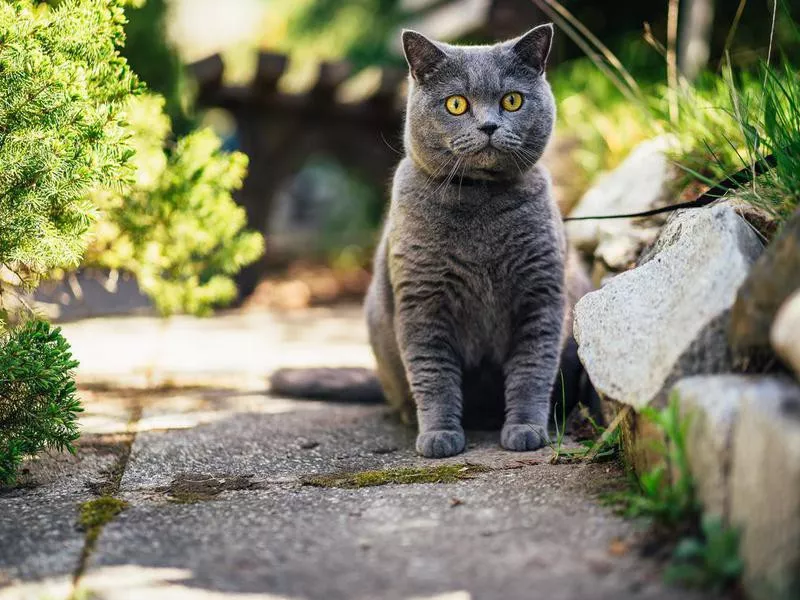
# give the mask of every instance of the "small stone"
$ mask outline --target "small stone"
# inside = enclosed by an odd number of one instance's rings
[[[785,222],[778,237],[769,244],[763,254],[756,262],[740,289],[732,309],[729,336],[731,345],[741,353],[751,353],[755,351],[770,352],[770,333],[776,314],[787,298],[800,288],[800,211],[797,212]]]
[[[783,361],[794,370],[795,374],[800,378],[800,288],[781,307],[772,326],[771,337],[772,346]]]
[[[299,448],[306,450],[310,450],[316,448],[320,445],[319,442],[311,440],[306,440],[308,441],[303,441],[299,443]]]
[[[763,386],[758,393],[748,394],[742,403],[740,417],[734,430],[731,481],[731,521],[742,530],[740,553],[745,563],[745,584],[752,598],[788,600],[800,597],[800,386],[788,378],[773,378],[769,386]]]
[[[671,217],[654,246],[645,255],[637,268],[614,277],[602,288],[583,297],[576,307],[574,333],[579,346],[579,356],[595,388],[607,397],[637,408],[645,406],[658,397],[682,376],[729,371],[731,366],[726,333],[727,312],[734,301],[739,287],[762,250],[762,245],[755,233],[728,205],[718,205],[711,208],[680,211]]]
[[[453,497],[450,501],[450,506],[452,507],[456,507],[464,504],[465,503],[461,500],[457,498]]]

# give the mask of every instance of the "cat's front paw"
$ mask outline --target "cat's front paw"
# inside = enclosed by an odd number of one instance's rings
[[[501,434],[501,444],[503,448],[513,451],[529,451],[538,449],[550,443],[549,437],[545,428],[541,426],[530,424],[506,424],[503,428]]]
[[[435,430],[418,434],[416,445],[417,452],[427,458],[442,458],[452,456],[460,453],[465,449],[466,441],[463,431],[457,430]]]

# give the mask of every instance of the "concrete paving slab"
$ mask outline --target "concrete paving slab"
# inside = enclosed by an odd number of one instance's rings
[[[596,495],[620,472],[612,466],[556,466],[545,464],[482,474],[473,480],[450,484],[395,485],[349,490],[275,484],[265,489],[225,493],[216,500],[187,504],[172,504],[151,498],[133,499],[131,507],[105,529],[91,561],[85,585],[106,569],[134,565],[145,573],[177,568],[184,575],[172,585],[185,588],[234,594],[265,594],[282,598],[390,600],[458,593],[471,599],[562,599],[693,598],[689,593],[663,588],[656,566],[631,553],[616,556],[611,548],[636,534],[635,524],[620,519],[598,505]]]

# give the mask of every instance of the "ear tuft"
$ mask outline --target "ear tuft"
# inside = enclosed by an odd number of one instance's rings
[[[553,23],[547,23],[534,28],[516,40],[514,42],[513,50],[524,63],[540,72],[544,71],[551,47],[553,35]]]
[[[403,30],[402,35],[402,43],[406,60],[407,60],[412,77],[417,81],[422,81],[435,70],[446,57],[445,53],[437,44],[418,32],[411,30]]]

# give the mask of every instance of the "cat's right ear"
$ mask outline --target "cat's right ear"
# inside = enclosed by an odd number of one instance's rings
[[[402,43],[406,59],[412,76],[416,81],[421,82],[435,71],[446,58],[445,52],[438,47],[435,43],[423,35],[415,31],[409,30],[403,30],[402,35]]]

